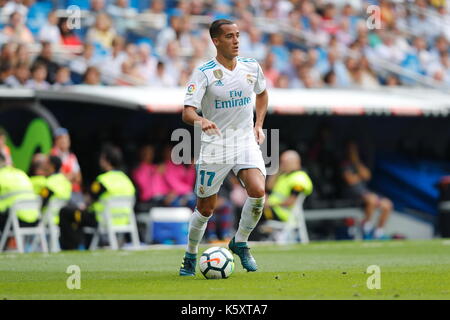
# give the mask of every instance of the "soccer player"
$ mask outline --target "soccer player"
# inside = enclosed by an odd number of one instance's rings
[[[201,127],[201,150],[197,165],[195,190],[197,197],[197,204],[190,220],[187,250],[179,274],[183,276],[195,276],[196,258],[199,244],[204,234],[208,221],[216,207],[218,190],[231,169],[246,189],[248,196],[243,208],[237,232],[228,245],[230,250],[240,258],[243,267],[248,271],[257,271],[257,265],[249,250],[247,243],[248,238],[260,219],[264,205],[266,170],[260,147],[265,138],[262,128],[268,105],[268,95],[264,75],[257,61],[253,59],[239,57],[239,30],[235,22],[223,19],[212,22],[209,32],[217,51],[216,57],[194,70],[187,88],[183,112],[183,121],[188,124]],[[256,106],[256,120],[254,125],[253,110]],[[202,110],[202,117],[197,114],[197,108]],[[256,100],[252,99],[256,93]]]

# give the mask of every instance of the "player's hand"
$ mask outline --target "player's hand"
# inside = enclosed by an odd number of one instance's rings
[[[213,122],[206,119],[203,119],[201,123],[202,129],[207,135],[216,135],[221,136],[221,132],[217,125]]]
[[[254,130],[255,137],[258,144],[259,145],[263,144],[263,143],[265,140],[265,135],[261,127],[255,127]]]

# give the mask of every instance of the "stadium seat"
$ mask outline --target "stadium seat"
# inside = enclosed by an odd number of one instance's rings
[[[35,236],[39,236],[42,251],[48,253],[48,246],[45,234],[44,223],[43,225],[42,219],[36,227],[21,227],[18,220],[17,215],[18,210],[28,210],[35,209],[40,210],[41,206],[41,199],[36,197],[36,199],[26,200],[19,200],[14,203],[10,208],[8,217],[2,235],[0,242],[0,253],[4,249],[7,240],[9,236],[15,237],[17,245],[18,253],[25,253],[25,242],[23,237],[28,235]],[[34,249],[35,242],[33,240],[33,245],[31,249]]]
[[[192,210],[186,207],[166,208],[168,207],[155,207],[150,210],[148,224],[147,237],[146,242],[151,243],[183,244],[187,243],[188,228],[189,220],[192,214]]]
[[[300,242],[304,244],[309,243],[309,238],[304,215],[303,204],[305,199],[305,195],[299,195],[295,204],[292,211],[292,214],[289,221],[285,222],[278,221],[274,220],[268,220],[259,228],[263,229],[267,229],[271,231],[270,233],[269,240],[275,241],[277,243],[282,244]]]
[[[46,23],[48,15],[53,7],[52,2],[37,2],[32,6],[30,7],[27,18],[27,25],[30,30],[34,36],[38,34],[41,27]]]
[[[97,250],[101,235],[106,235],[111,249],[116,250],[120,249],[117,237],[117,233],[127,233],[131,234],[133,248],[139,248],[140,244],[134,210],[133,209],[135,201],[135,197],[112,197],[104,201],[104,209],[102,213],[101,212],[103,221],[99,224],[97,229],[94,233],[94,236],[90,245],[89,250]],[[131,212],[129,216],[129,225],[124,225],[116,226],[112,224],[111,213],[116,208],[130,208]]]
[[[72,5],[74,5],[80,7],[81,10],[89,10],[90,8],[90,1],[88,0],[67,0],[66,3],[66,8]]]

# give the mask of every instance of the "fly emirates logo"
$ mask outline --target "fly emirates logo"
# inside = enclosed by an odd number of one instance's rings
[[[242,91],[238,91],[234,90],[229,92],[230,99],[226,100],[220,100],[216,99],[215,102],[215,109],[220,109],[229,108],[240,107],[245,106],[250,104],[252,100],[251,97],[242,97]]]

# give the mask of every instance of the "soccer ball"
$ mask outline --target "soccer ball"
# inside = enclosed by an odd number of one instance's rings
[[[227,249],[220,247],[211,247],[203,252],[199,260],[199,265],[201,273],[208,279],[224,279],[229,277],[233,273],[234,269],[234,259],[232,254]]]

